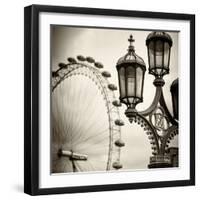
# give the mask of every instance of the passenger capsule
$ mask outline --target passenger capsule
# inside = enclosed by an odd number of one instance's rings
[[[122,120],[118,119],[116,121],[115,119],[115,124],[119,126],[124,126],[124,122]]]
[[[70,63],[76,63],[76,61],[73,57],[69,57],[68,60]]]
[[[111,77],[111,76],[110,72],[106,71],[104,71],[102,72],[102,76],[103,76],[107,78]]]
[[[150,144],[155,145],[155,141],[151,141]]]
[[[119,147],[121,147],[125,146],[125,143],[120,139],[119,139],[115,141],[115,145]]]
[[[153,146],[151,147],[157,147],[155,143],[151,145]]]
[[[112,168],[119,169],[123,167],[121,163],[117,162],[114,162],[112,166],[114,167]]]
[[[77,58],[79,61],[85,61],[86,59],[84,56],[80,55],[78,55]]]
[[[151,140],[155,138],[153,137],[155,136],[151,135],[147,137]]]
[[[96,62],[95,61],[92,57],[86,57],[87,62],[92,63]]]
[[[109,89],[115,91],[113,90],[117,90],[117,86],[113,84],[108,84],[108,87]]]
[[[117,107],[121,107],[122,105],[120,101],[116,100],[115,99],[112,103],[113,105]]]
[[[103,64],[99,62],[96,62],[94,63],[95,67],[99,68],[103,68]]]
[[[52,73],[52,77],[58,77],[60,75],[56,72],[58,71],[53,71]]]
[[[64,63],[60,63],[57,65],[61,68],[66,68],[68,66]]]
[[[174,137],[175,135],[173,131],[170,135],[172,136],[170,137]]]

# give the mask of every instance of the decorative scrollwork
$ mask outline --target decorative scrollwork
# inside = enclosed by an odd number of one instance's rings
[[[172,125],[172,126],[168,128],[167,133],[163,139],[161,144],[161,148],[160,148],[163,155],[165,152],[166,152],[170,143],[173,139],[178,133],[178,126]]]
[[[153,156],[154,155],[157,155],[159,152],[159,143],[158,138],[156,134],[156,130],[155,129],[149,121],[143,116],[139,114],[137,114],[137,115],[133,117],[133,121],[142,127],[145,132],[147,135],[150,142],[151,147],[152,151]]]
[[[169,121],[166,114],[165,114],[164,110],[161,106],[157,106],[157,107],[152,113],[150,116],[150,121],[153,126],[154,126],[157,131],[157,134],[161,137],[162,137],[167,134],[167,130],[169,127]]]

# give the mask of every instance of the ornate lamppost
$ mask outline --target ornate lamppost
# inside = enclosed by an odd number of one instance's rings
[[[139,124],[143,127],[149,138],[152,146],[152,152],[153,156],[150,157],[150,161],[149,168],[154,168],[178,166],[173,164],[176,161],[172,160],[172,154],[175,159],[174,152],[177,152],[177,149],[172,151],[173,150],[167,147],[171,140],[178,132],[178,80],[174,81],[171,87],[173,110],[173,117],[167,107],[164,99],[162,86],[163,87],[165,83],[163,76],[169,73],[170,53],[172,45],[172,40],[169,34],[162,32],[153,32],[148,35],[146,40],[147,52],[148,50],[149,74],[154,75],[155,79],[153,83],[156,88],[156,91],[154,99],[151,105],[145,111],[137,111],[136,105],[143,102],[143,90],[146,66],[142,58],[136,54],[133,44],[134,40],[131,34],[129,40],[130,43],[127,54],[118,60],[116,67],[118,72],[120,94],[119,101],[127,106],[125,113],[131,123],[134,122]]]

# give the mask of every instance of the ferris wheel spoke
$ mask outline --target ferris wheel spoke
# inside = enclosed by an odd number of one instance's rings
[[[88,96],[90,95],[84,95],[84,92],[86,88],[87,90],[88,84],[81,84],[84,86],[81,86],[85,88],[83,89],[80,91],[79,92],[79,97],[77,98],[81,99],[82,103],[80,104],[79,105],[79,113],[77,117],[77,122],[78,122],[75,127],[77,128],[77,132],[81,132],[78,130],[81,129],[83,124],[82,125],[83,117],[82,115],[88,110],[89,106],[89,99]],[[84,105],[87,103],[88,105]],[[84,109],[85,107],[85,111]],[[91,98],[90,99],[91,101]]]
[[[95,133],[95,135],[90,135],[83,140],[80,141],[84,143],[87,142],[89,140],[94,138],[94,137],[104,133],[108,134],[107,133],[107,132],[109,129],[108,128],[104,130],[99,132]]]
[[[107,129],[108,131],[108,127],[106,130],[104,128],[107,126],[98,127],[97,125],[95,129],[94,130],[94,125],[91,125],[91,126],[86,129],[87,130],[83,129],[79,131],[81,132],[78,133],[76,138],[74,138],[74,141],[79,142],[77,141],[81,141],[85,142],[86,140],[94,138],[99,136],[101,133],[106,132]],[[96,131],[97,130],[99,131]]]
[[[91,126],[92,127],[88,127],[87,130],[82,129],[79,133],[77,132],[76,132],[77,134],[71,139],[75,142],[73,143],[76,144],[80,142],[85,142],[90,139],[94,139],[93,138],[101,136],[101,135],[104,131],[106,134],[106,130],[107,130],[109,129],[104,130],[106,129],[103,130],[103,128],[105,128],[103,125],[101,129],[100,127],[96,128],[96,129],[101,131],[97,131]]]
[[[97,127],[99,128],[94,130],[95,129],[91,126],[89,127],[85,130],[82,130],[80,133],[81,136],[82,134],[82,137],[79,137],[78,141],[82,140],[83,141],[87,141],[89,139],[96,138],[94,137],[99,137],[99,135],[105,132],[107,132],[102,129],[106,127],[103,126],[102,128]],[[101,131],[96,131],[96,130],[100,130]],[[108,131],[108,128],[107,129]]]
[[[102,145],[103,141],[102,142],[97,144],[96,142],[96,144],[91,142],[89,143],[79,145],[81,146],[76,148],[78,150],[76,151],[83,152],[90,152],[90,154],[95,153],[98,147],[98,149],[100,149],[105,150],[106,148],[107,146],[108,148],[108,144],[104,145]],[[107,137],[106,139],[108,139]]]
[[[89,159],[88,162],[88,163],[90,167],[92,170],[93,171],[97,170],[95,168],[90,161]]]
[[[104,137],[106,138],[100,140],[96,142],[86,143],[85,147],[83,144],[82,146],[84,147],[80,148],[78,149],[82,151],[89,149],[94,151],[95,151],[96,146],[100,146],[103,142],[103,141],[108,140],[108,137]],[[91,149],[91,145],[93,148]],[[102,149],[104,149],[103,147]],[[108,144],[107,145],[108,147]]]
[[[78,124],[77,124],[73,127],[78,128],[76,127],[81,127],[81,123],[80,125]],[[80,123],[81,120],[76,120]],[[75,131],[71,130],[73,131],[71,132],[75,132]],[[82,115],[81,117],[83,117]],[[76,133],[77,132],[78,132],[77,130]],[[79,110],[80,112],[80,109]],[[79,114],[79,116],[80,116],[80,115]],[[83,127],[82,126],[82,128],[83,128]],[[72,137],[73,137],[73,136],[72,135]]]
[[[67,161],[65,165],[65,169],[70,170],[70,172],[73,172],[73,165],[72,161],[68,160],[70,161]],[[64,169],[64,171],[65,171],[65,170]]]
[[[94,141],[98,139],[98,138],[102,139],[103,138],[108,138],[109,137],[108,132],[109,129],[105,130],[100,132],[98,132],[94,134],[93,133],[92,131],[91,134],[87,134],[91,136],[89,137],[85,137],[84,140],[83,140],[80,142],[86,143],[90,141]]]

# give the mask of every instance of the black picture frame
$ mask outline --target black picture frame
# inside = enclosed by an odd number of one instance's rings
[[[94,8],[72,7],[37,5],[33,5],[25,7],[24,12],[24,192],[31,195],[38,195],[55,194],[66,193],[89,192],[135,189],[149,188],[168,187],[194,185],[195,183],[195,15],[187,14],[164,13],[156,12],[122,10],[100,9]],[[146,18],[161,19],[178,20],[180,21],[185,20],[190,23],[190,178],[187,180],[167,181],[157,182],[129,183],[102,185],[98,185],[74,187],[39,188],[39,106],[39,89],[40,85],[39,78],[39,15],[41,12],[56,13],[68,13],[85,14],[116,17],[114,16],[129,17]]]

